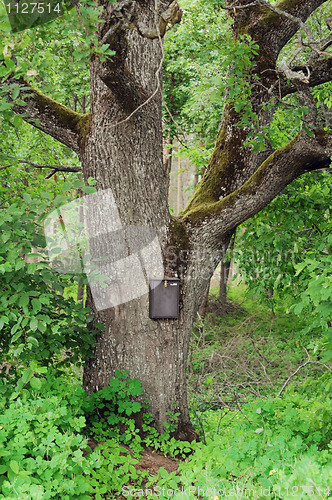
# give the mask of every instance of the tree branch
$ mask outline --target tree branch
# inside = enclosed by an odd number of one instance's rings
[[[176,24],[180,23],[182,18],[182,11],[179,6],[176,0],[174,0],[170,5],[167,10],[162,13],[160,17],[159,24],[157,30],[157,26],[153,28],[148,28],[143,22],[138,22],[137,24],[133,23],[134,30],[137,29],[138,33],[142,36],[151,39],[156,39],[165,35],[168,25],[172,27]]]
[[[201,202],[197,207],[193,202],[188,206],[183,215],[184,220],[193,227],[197,227],[204,232],[204,241],[207,246],[217,246],[222,234],[235,228],[240,224],[257,213],[270,203],[289,183],[306,172],[330,167],[332,152],[332,132],[316,129],[314,137],[309,137],[303,130],[286,146],[277,150],[265,160],[259,168],[245,184],[222,200],[208,203]]]
[[[17,160],[16,163],[24,164],[32,166],[34,168],[41,169],[45,168],[52,169],[56,172],[58,171],[69,172],[80,172],[83,170],[79,167],[73,167],[61,165],[52,165],[38,164],[31,162],[27,160]],[[0,170],[3,170],[12,166],[15,166],[12,164],[8,164],[3,166],[2,167],[1,165]]]
[[[308,73],[309,68],[310,74],[308,82],[310,87],[314,87],[327,82],[332,81],[332,58],[328,58],[326,59],[320,59],[314,62],[312,66],[295,67],[297,72],[304,72]],[[279,85],[280,93],[280,97],[284,97],[297,91],[297,85],[293,82],[288,82],[286,77],[284,75],[280,75]]]
[[[79,153],[81,140],[84,138],[89,122],[89,114],[83,115],[75,112],[33,88],[21,78],[17,80],[12,76],[3,83],[3,88],[8,85],[9,97],[10,100],[10,85],[17,84],[24,88],[20,91],[19,98],[27,104],[25,105],[17,104],[13,103],[13,111],[24,119],[28,123],[46,133],[65,145],[77,153]]]
[[[101,40],[100,45],[107,43],[110,49],[115,52],[113,56],[107,58],[104,62],[100,62],[98,70],[99,76],[103,82],[112,92],[116,99],[121,105],[123,109],[130,113],[146,100],[148,96],[135,77],[129,70],[126,64],[128,53],[128,32],[136,17],[135,11],[136,3],[129,0],[124,0],[113,5],[110,16],[101,33]]]
[[[321,51],[326,51],[326,49],[332,45],[332,31],[325,39],[321,41],[320,50]]]
[[[128,50],[128,32],[133,29],[141,36],[150,40],[159,39],[160,43],[162,38],[166,32],[167,26],[172,26],[181,20],[182,12],[179,7],[176,0],[166,2],[167,9],[160,13],[152,11],[149,20],[149,26],[142,21],[138,21],[139,13],[139,8],[134,1],[124,0],[114,5],[108,20],[101,34],[101,45],[107,43],[110,49],[114,50],[115,54],[104,62],[100,64],[99,75],[104,84],[111,90],[117,100],[128,113],[132,113],[146,102],[149,97],[146,91],[130,71],[127,64]]]
[[[304,24],[307,19],[317,8],[328,0],[282,0],[274,6],[265,0],[257,0],[257,2],[248,2],[246,6],[246,0],[242,0],[234,3],[234,10],[239,9],[239,4],[244,7],[250,7],[247,12],[246,10],[235,17],[235,22],[238,23],[238,31],[249,33],[258,43],[271,60],[275,62],[281,50],[297,31],[301,27],[306,33],[310,43],[316,44],[309,28]]]

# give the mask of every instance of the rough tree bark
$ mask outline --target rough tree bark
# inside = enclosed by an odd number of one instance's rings
[[[76,151],[81,160],[85,179],[91,176],[98,180],[98,190],[112,188],[123,225],[142,224],[152,227],[157,233],[164,256],[164,275],[181,278],[180,317],[176,320],[149,320],[147,295],[99,313],[95,308],[91,294],[87,298],[97,320],[105,325],[105,331],[99,336],[97,345],[85,367],[84,384],[87,391],[94,391],[108,384],[116,369],[128,369],[131,376],[141,379],[145,391],[144,398],[151,401],[151,410],[158,430],[167,419],[166,412],[170,410],[180,413],[177,437],[192,440],[195,436],[190,423],[186,392],[186,364],[193,321],[212,273],[220,260],[235,228],[263,208],[291,181],[306,172],[329,166],[332,152],[332,133],[315,128],[315,114],[309,87],[332,80],[332,59],[320,54],[315,60],[307,84],[295,79],[291,81],[277,69],[277,59],[281,50],[313,11],[327,0],[283,0],[277,5],[285,14],[273,11],[264,1],[235,0],[230,11],[233,18],[234,37],[248,33],[260,46],[252,72],[250,101],[262,127],[271,121],[273,113],[261,105],[273,99],[277,100],[291,93],[298,92],[300,101],[309,106],[310,112],[306,118],[314,130],[314,136],[309,138],[303,130],[285,147],[274,152],[269,144],[263,152],[254,152],[248,147],[242,147],[250,130],[236,126],[240,117],[229,102],[225,108],[213,155],[193,198],[181,217],[171,218],[168,207],[168,177],[163,168],[160,72],[162,57],[161,41],[167,26],[179,22],[181,16],[177,3],[166,0],[157,1],[157,11],[154,0],[123,0],[114,4],[100,0],[104,22],[98,34],[100,42],[110,44],[116,55],[102,64],[96,55],[90,61],[90,112],[85,115],[77,114],[34,90],[26,98],[28,107],[14,106],[18,114],[25,113],[24,118]]]

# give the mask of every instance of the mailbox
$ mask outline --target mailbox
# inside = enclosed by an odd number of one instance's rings
[[[152,319],[174,319],[178,318],[179,306],[179,279],[173,278],[164,278],[160,279],[149,279],[149,317]]]

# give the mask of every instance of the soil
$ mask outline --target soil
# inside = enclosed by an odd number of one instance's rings
[[[179,462],[175,459],[170,458],[166,457],[161,453],[155,450],[145,449],[140,456],[139,462],[134,466],[137,470],[142,471],[146,470],[152,475],[157,475],[161,466],[169,473],[176,471],[178,468]],[[100,444],[103,444],[103,442],[98,442],[89,438],[88,445],[92,451]],[[132,457],[133,455],[131,450],[127,445],[120,444],[119,446],[129,451]],[[87,454],[86,450],[84,454]]]

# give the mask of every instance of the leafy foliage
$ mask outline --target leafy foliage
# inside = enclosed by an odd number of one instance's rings
[[[86,325],[89,320],[88,310],[83,308],[71,298],[66,298],[62,295],[64,288],[70,284],[72,276],[58,274],[49,267],[45,250],[45,239],[42,232],[42,221],[46,214],[45,211],[49,204],[49,195],[45,193],[46,201],[42,204],[38,201],[33,201],[28,194],[23,194],[24,200],[20,205],[13,204],[0,211],[0,237],[2,243],[0,249],[1,296],[0,301],[1,358],[10,356],[11,360],[26,364],[33,359],[47,366],[56,362],[62,364],[79,363],[85,358],[94,342],[93,332],[89,332]]]
[[[30,367],[24,370],[15,391],[11,393],[11,379],[5,378],[0,385],[1,402],[0,429],[1,452],[0,465],[0,489],[3,494],[0,498],[42,499],[47,498],[73,498],[88,499],[90,488],[86,477],[82,450],[86,445],[85,438],[80,433],[85,425],[85,420],[77,404],[79,389],[64,377],[58,378],[55,373],[33,363]]]
[[[308,320],[306,331],[328,332],[332,299],[331,294],[331,225],[330,218],[331,196],[330,173],[318,173],[314,176],[304,176],[291,185],[265,209],[245,225],[245,229],[238,241],[234,255],[240,266],[242,275],[249,285],[250,290],[260,299],[269,301],[272,307],[284,303],[299,316],[305,313]],[[269,297],[266,291],[270,291]]]
[[[300,487],[302,485],[313,486],[318,497],[318,487],[323,493],[323,498],[329,498],[329,479],[332,473],[329,463],[331,459],[331,449],[329,443],[331,436],[331,428],[328,416],[331,405],[331,398],[326,399],[319,394],[320,388],[325,387],[329,390],[326,376],[320,381],[316,382],[316,391],[300,393],[289,393],[282,399],[268,399],[263,402],[257,402],[242,407],[241,412],[235,410],[225,415],[225,410],[210,412],[207,421],[207,446],[198,444],[190,462],[190,469],[186,463],[178,467],[184,485],[194,484],[202,490],[217,488],[228,492],[234,488],[259,490],[268,488],[277,495],[280,487],[284,495],[285,488],[290,485]],[[303,491],[305,498],[310,496],[310,492]],[[204,474],[198,474],[203,468]],[[228,443],[232,443],[231,450]],[[219,418],[222,423],[218,425]],[[208,498],[207,494],[202,498]]]

